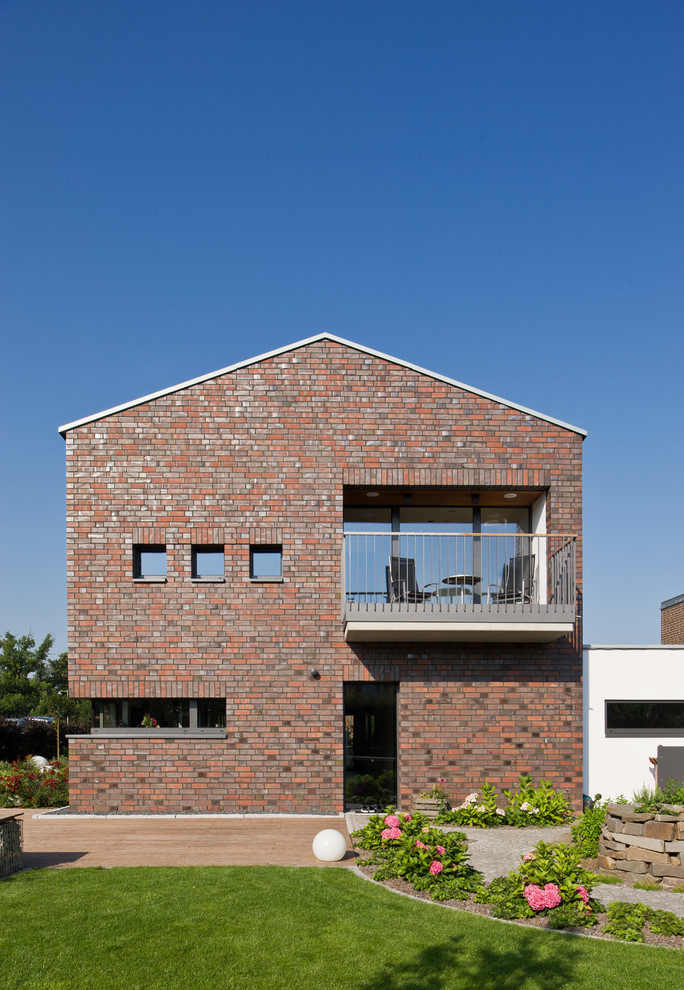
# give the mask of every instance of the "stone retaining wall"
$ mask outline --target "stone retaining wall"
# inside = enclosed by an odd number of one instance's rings
[[[684,886],[684,806],[672,806],[679,814],[636,813],[634,804],[614,805],[607,805],[605,820],[599,845],[598,867],[602,869],[620,871],[626,880],[657,883],[667,887]]]
[[[21,822],[16,820],[0,822],[0,878],[7,876],[18,871],[22,868],[22,831]]]

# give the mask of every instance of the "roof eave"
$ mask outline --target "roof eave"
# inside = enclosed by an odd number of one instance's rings
[[[66,433],[76,428],[207,381],[322,340],[329,340],[403,367],[503,405],[575,433],[583,437],[587,436],[587,431],[544,414],[411,363],[327,332],[324,332],[282,347],[278,348],[213,372],[82,418],[63,425],[57,429],[64,438]]]

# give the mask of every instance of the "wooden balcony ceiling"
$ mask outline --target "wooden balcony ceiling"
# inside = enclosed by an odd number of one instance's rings
[[[511,489],[507,487],[482,489],[424,487],[414,488],[402,486],[345,486],[343,492],[345,506],[364,507],[389,507],[409,505],[415,507],[458,506],[473,506],[472,495],[479,496],[478,505],[482,507],[498,507],[505,506],[516,507],[531,506],[545,489]],[[517,498],[513,499],[505,499],[504,494],[516,491]],[[368,491],[376,491],[380,493],[378,497],[368,497]],[[406,500],[406,495],[410,495],[410,501]]]

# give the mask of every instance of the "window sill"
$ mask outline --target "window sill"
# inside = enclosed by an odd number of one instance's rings
[[[197,576],[191,578],[192,583],[204,584],[211,583],[225,583],[225,577],[221,576]]]
[[[166,576],[158,575],[151,575],[147,576],[137,577],[133,578],[133,584],[155,583],[159,584],[168,582]]]
[[[262,577],[250,577],[250,583],[283,583],[284,581],[283,576],[273,576],[271,577],[266,576]]]
[[[195,739],[210,738],[226,738],[226,728],[186,728],[131,728],[91,728],[91,736],[99,738],[145,738],[160,739],[191,738]],[[73,738],[82,738],[81,735]]]

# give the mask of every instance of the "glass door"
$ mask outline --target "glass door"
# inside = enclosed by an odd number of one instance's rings
[[[344,764],[345,810],[382,810],[387,804],[397,804],[397,734],[396,711],[397,685],[392,683],[347,682],[344,686]]]

